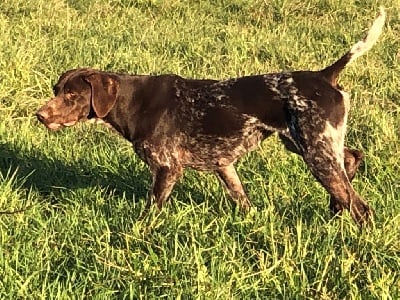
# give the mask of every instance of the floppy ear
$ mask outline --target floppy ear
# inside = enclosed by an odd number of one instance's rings
[[[97,118],[102,118],[106,116],[110,112],[116,101],[119,84],[116,79],[108,75],[99,73],[94,73],[84,77],[84,78],[91,86],[91,102],[93,109],[96,114]]]

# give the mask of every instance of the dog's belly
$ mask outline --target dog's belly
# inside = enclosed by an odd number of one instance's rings
[[[172,135],[163,135],[153,139],[149,139],[133,142],[135,151],[141,159],[152,167],[166,166],[171,167],[178,165],[185,167],[190,167],[199,170],[214,170],[220,167],[233,163],[248,152],[255,149],[261,141],[271,135],[272,131],[250,126],[237,131],[236,133],[228,136],[220,136],[202,133],[190,134],[186,132],[176,132]]]
[[[254,129],[243,132],[239,132],[235,135],[224,137],[208,135],[200,135],[188,137],[188,143],[181,145],[181,148],[185,154],[184,158],[182,161],[183,165],[200,170],[213,170],[219,167],[225,166],[235,162],[248,152],[257,148],[260,142],[273,133],[270,131]]]
[[[256,117],[240,113],[235,108],[229,107],[216,106],[208,107],[202,111],[200,108],[196,111],[201,113],[183,114],[180,115],[178,125],[180,137],[174,145],[179,145],[182,165],[200,170],[213,170],[219,167],[228,165],[234,162],[248,152],[255,149],[263,139],[269,136],[275,131],[281,131],[281,128],[277,128],[264,123]]]

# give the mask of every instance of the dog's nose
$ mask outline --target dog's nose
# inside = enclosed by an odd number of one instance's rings
[[[45,111],[40,110],[36,113],[36,117],[37,117],[39,121],[44,122],[48,117],[48,113]]]

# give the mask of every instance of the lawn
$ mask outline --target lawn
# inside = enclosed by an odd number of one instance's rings
[[[379,1],[299,0],[246,1],[142,0],[105,1],[90,0],[2,0],[0,7],[0,299],[377,299],[400,299],[400,293],[400,149],[400,49],[400,2],[396,0],[383,1],[388,15],[384,31],[374,48],[351,64],[341,75],[340,82],[352,96],[346,144],[364,151],[365,158],[353,183],[355,188],[375,210],[374,225],[363,229],[358,228],[348,213],[332,219],[328,206],[329,196],[312,176],[301,158],[286,151],[276,136],[266,140],[257,151],[248,154],[236,164],[254,209],[248,214],[237,213],[215,175],[188,170],[171,195],[169,203],[160,213],[154,208],[145,219],[138,219],[146,203],[146,194],[151,182],[150,174],[146,166],[134,153],[130,144],[114,132],[100,125],[84,123],[58,132],[50,132],[35,119],[34,113],[52,94],[52,87],[64,70],[80,67],[88,67],[134,74],[154,74],[173,73],[192,78],[226,78],[287,70],[309,69],[318,70],[332,63],[363,37],[378,12]]]

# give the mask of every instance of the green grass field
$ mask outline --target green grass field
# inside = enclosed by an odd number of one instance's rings
[[[400,299],[400,293],[400,105],[400,2],[396,0],[375,1],[303,0],[248,1],[244,0],[187,1],[135,0],[110,1],[84,0],[2,0],[0,7],[0,299],[367,299]],[[211,174],[188,171],[172,193],[169,204],[160,214],[154,209],[145,220],[139,220],[150,184],[150,175],[146,166],[134,153],[129,143],[101,125],[83,124],[57,132],[49,132],[34,118],[34,113],[52,94],[52,86],[66,69],[88,67],[139,74],[173,73],[192,78],[225,78],[287,70],[323,68],[338,58],[363,36],[375,17],[380,4],[386,5],[388,17],[384,33],[372,50],[349,66],[341,75],[340,82],[352,96],[347,145],[364,150],[365,159],[354,181],[354,187],[375,210],[375,224],[361,231],[347,214],[332,219],[328,207],[328,195],[310,174],[301,158],[287,152],[275,137],[265,141],[258,150],[247,155],[236,165],[255,209],[248,215],[236,213],[218,180]]]

